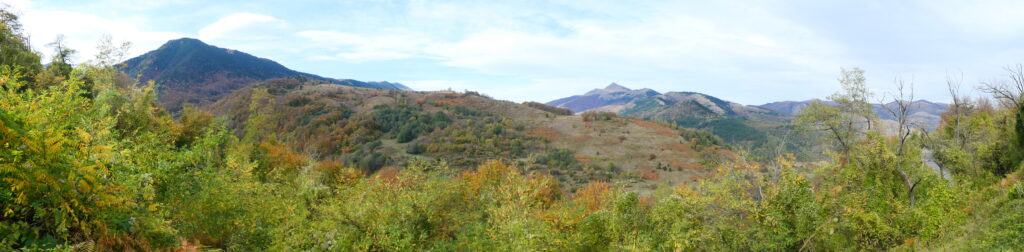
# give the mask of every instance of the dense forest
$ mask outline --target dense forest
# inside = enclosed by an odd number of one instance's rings
[[[744,151],[707,151],[702,154],[729,156],[702,160],[711,171],[697,182],[661,188],[645,194],[629,191],[614,176],[615,166],[583,166],[566,150],[557,148],[508,119],[470,106],[414,106],[404,103],[374,107],[366,111],[325,110],[305,96],[285,96],[277,103],[266,102],[279,88],[302,84],[302,79],[281,79],[245,91],[242,106],[226,107],[233,118],[190,106],[173,115],[159,107],[153,84],[139,83],[119,70],[127,45],[105,39],[94,59],[72,65],[74,51],[59,39],[51,44],[54,56],[43,66],[40,54],[30,47],[15,14],[0,12],[0,230],[0,246],[3,250],[134,251],[189,249],[221,249],[233,251],[394,251],[427,250],[458,251],[645,251],[1020,250],[1024,249],[1024,187],[1021,161],[1024,157],[1024,70],[1010,67],[1010,84],[984,86],[993,99],[962,97],[955,82],[949,85],[953,103],[936,132],[920,131],[907,119],[907,106],[913,99],[913,86],[900,84],[890,112],[898,119],[896,127],[880,127],[871,111],[861,69],[843,70],[839,91],[827,99],[839,105],[813,104],[800,113],[791,127],[813,133],[828,150],[820,162],[802,162],[789,153],[754,154]],[[690,139],[693,147],[713,149],[724,141],[705,132],[669,126],[672,135]],[[629,123],[616,115],[596,113],[575,116],[563,109],[527,104],[553,116]],[[375,152],[377,146],[395,143],[408,147],[400,154]],[[424,156],[397,163],[391,155]],[[580,171],[582,175],[563,178],[566,170]],[[397,164],[402,169],[381,169]]]

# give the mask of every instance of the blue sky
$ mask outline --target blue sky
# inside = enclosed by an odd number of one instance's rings
[[[745,104],[760,104],[773,101],[821,98],[837,90],[840,67],[859,67],[866,70],[870,88],[879,96],[890,92],[894,78],[913,79],[918,97],[935,101],[946,101],[945,76],[962,74],[965,88],[971,88],[983,81],[998,81],[1006,75],[1002,67],[1024,62],[1024,1],[759,1],[306,1],[198,1],[184,0],[150,1],[126,0],[73,1],[6,0],[21,16],[36,49],[47,53],[46,43],[63,33],[71,46],[81,51],[80,61],[89,59],[101,34],[133,43],[132,56],[154,49],[170,39],[190,36],[221,47],[236,49],[275,60],[292,69],[326,76],[371,81],[398,81],[418,90],[477,90],[496,98],[517,101],[546,101],[583,92],[615,82],[631,88],[649,87],[659,91],[696,91]]]

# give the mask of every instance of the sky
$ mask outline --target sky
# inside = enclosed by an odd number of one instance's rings
[[[530,1],[334,1],[296,0],[283,1],[105,0],[1,0],[19,15],[35,49],[48,55],[48,44],[61,33],[69,45],[79,51],[78,62],[90,60],[102,35],[132,43],[131,56],[143,54],[174,38],[191,37],[219,47],[235,49],[273,60],[295,70],[336,78],[400,82],[416,90],[473,90],[503,100],[544,102],[601,88],[613,82],[632,88],[651,88],[661,92],[676,91],[700,92],[742,104],[755,105],[776,101],[823,98],[839,89],[838,79],[842,68],[864,68],[868,83],[877,100],[892,92],[896,78],[914,83],[916,97],[940,102],[949,100],[946,89],[947,75],[960,80],[966,92],[981,95],[972,89],[981,83],[1005,80],[1005,66],[1024,63],[1024,1],[730,1],[599,1],[577,0]]]

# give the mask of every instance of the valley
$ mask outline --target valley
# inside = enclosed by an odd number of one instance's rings
[[[950,104],[915,98],[916,92],[933,94],[937,81],[925,78],[924,92],[900,76],[882,91],[862,68],[840,68],[828,97],[747,105],[706,94],[691,76],[669,71],[694,90],[671,90],[668,84],[632,89],[627,81],[648,79],[642,75],[579,94],[580,83],[555,87],[546,84],[571,82],[543,74],[577,71],[532,61],[492,60],[480,48],[516,51],[510,58],[546,56],[528,46],[559,45],[557,52],[583,59],[574,68],[600,67],[622,58],[639,57],[644,73],[715,66],[698,56],[699,65],[672,65],[646,61],[662,52],[691,51],[685,47],[648,51],[636,49],[614,57],[586,57],[588,48],[565,46],[554,39],[575,36],[621,37],[632,33],[610,33],[593,24],[542,21],[542,26],[566,25],[570,31],[530,37],[499,32],[453,44],[411,37],[417,33],[381,29],[398,35],[368,38],[341,31],[309,30],[289,31],[299,25],[252,13],[233,14],[200,30],[198,38],[173,38],[151,51],[132,54],[129,45],[104,36],[91,60],[81,60],[62,35],[48,45],[52,53],[41,53],[31,42],[28,29],[40,29],[39,15],[21,15],[0,5],[0,213],[0,250],[23,251],[835,251],[1011,251],[1024,249],[1024,68],[1021,64],[1004,68],[1006,77],[978,84],[979,96],[962,95],[961,80],[945,75]],[[275,29],[309,40],[274,49],[288,54],[319,47],[319,54],[285,58],[310,70],[309,62],[346,69],[361,76],[435,76],[439,73],[452,80],[372,81],[330,77],[293,70],[273,60],[238,50],[215,46],[213,41],[272,41]],[[529,99],[503,100],[541,86],[551,92],[578,94],[546,102]],[[506,88],[493,92],[416,89],[448,85]],[[773,65],[749,75],[804,76]],[[534,69],[519,77],[480,70],[488,69]],[[255,32],[229,34],[247,22],[261,24]],[[768,39],[728,36],[783,50]],[[433,11],[428,19],[442,19],[456,12]],[[391,21],[425,20],[420,12]],[[733,71],[707,72],[731,81]],[[586,70],[579,70],[602,78],[618,75]]]

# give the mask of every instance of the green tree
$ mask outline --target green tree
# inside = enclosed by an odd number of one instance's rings
[[[842,76],[839,80],[841,90],[829,96],[828,99],[833,102],[845,113],[849,113],[856,117],[861,117],[867,130],[871,130],[873,121],[875,120],[875,115],[869,100],[873,95],[866,86],[866,80],[863,69],[855,68],[849,70],[845,69],[841,70]]]
[[[848,155],[852,146],[863,134],[861,129],[865,126],[870,129],[874,116],[870,105],[867,101],[871,94],[866,88],[863,70],[856,68],[850,70],[842,69],[842,77],[839,81],[842,91],[829,96],[830,100],[837,105],[831,106],[817,100],[800,111],[793,122],[796,126],[808,129],[823,131],[830,137],[844,156]]]
[[[17,16],[8,9],[4,8],[0,10],[0,65],[8,66],[12,69],[16,69],[22,73],[19,78],[26,81],[33,78],[42,70],[42,66],[39,55],[33,51],[24,32],[23,27]]]
[[[56,83],[70,78],[70,75],[73,69],[73,65],[71,59],[76,52],[76,50],[72,49],[67,46],[63,35],[59,35],[55,40],[46,45],[53,48],[53,54],[51,57],[50,63],[46,66],[46,72],[53,79],[48,81],[40,80],[41,82]]]

